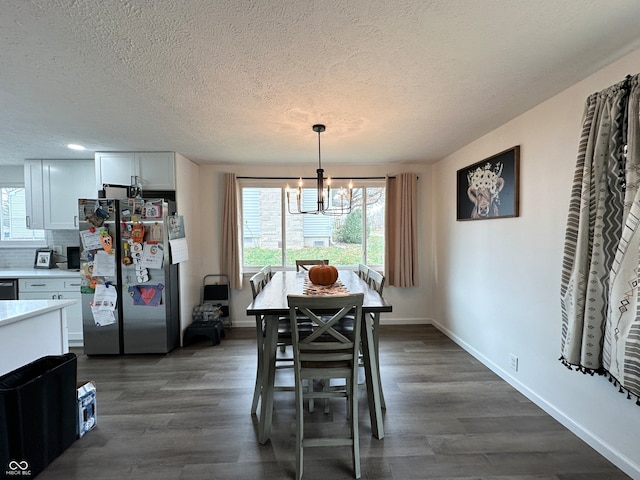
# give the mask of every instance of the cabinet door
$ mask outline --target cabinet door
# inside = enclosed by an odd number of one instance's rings
[[[78,300],[75,304],[67,307],[67,326],[69,343],[73,346],[83,346],[82,310],[80,289],[81,281],[78,279],[64,278],[66,279],[57,278],[55,279],[19,279],[19,300],[52,300],[69,299]]]
[[[41,160],[25,160],[24,165],[25,194],[26,212],[26,226],[30,229],[44,229],[44,224],[43,193],[42,186],[42,164]]]
[[[19,300],[57,300],[62,299],[61,292],[53,291],[43,291],[39,292],[19,292]]]
[[[74,346],[83,345],[83,339],[82,307],[81,303],[82,297],[78,285],[78,291],[74,292],[62,291],[58,293],[61,299],[77,300],[76,304],[67,307],[67,324],[69,340],[70,345]]]
[[[73,299],[78,301],[74,305],[66,306],[67,316],[67,331],[69,344],[72,346],[83,346],[82,310],[81,301],[81,296],[80,292],[49,291],[42,291],[40,292],[20,292],[19,296],[20,300],[50,300]]]
[[[94,181],[95,175],[94,160],[43,160],[44,222],[46,229],[74,229],[78,227],[78,198],[95,198],[97,194]]]
[[[138,175],[141,183],[144,197],[144,190],[175,190],[175,165],[173,152],[139,152],[135,154]]]
[[[97,152],[95,155],[95,163],[97,190],[102,189],[102,184],[123,185],[131,185],[131,177],[137,175],[134,152]]]

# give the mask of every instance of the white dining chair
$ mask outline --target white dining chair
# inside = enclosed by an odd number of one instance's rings
[[[252,414],[256,414],[259,401],[262,393],[263,377],[262,379],[264,364],[263,364],[265,341],[265,318],[260,315],[256,315],[256,332],[257,352],[258,356],[257,363],[256,379],[251,409]],[[291,331],[288,316],[278,318],[278,332],[277,347],[284,353],[287,346],[291,346]],[[250,282],[252,293],[254,299],[270,281],[269,270],[263,267],[260,271],[255,274],[250,278]],[[293,357],[276,356],[275,360],[276,364],[275,369],[293,368]],[[274,391],[294,391],[294,385],[280,385],[274,386]]]
[[[256,378],[251,410],[252,415],[256,413],[258,404],[262,392],[263,378],[262,380],[263,366],[263,351],[264,347],[263,324],[264,320],[262,315],[255,315],[256,329],[257,359]],[[253,298],[255,299],[265,285],[265,277],[264,272],[259,271],[250,278],[250,284]]]
[[[264,265],[260,270],[264,275],[264,285],[266,285],[273,277],[272,265]],[[281,353],[286,353],[286,345],[290,345],[290,341],[284,341],[278,343],[279,348]],[[285,359],[279,358],[279,360],[287,360],[292,361],[292,358]],[[280,330],[284,330],[281,327]],[[285,335],[289,337],[289,334]]]
[[[303,475],[304,447],[350,446],[355,479],[361,476],[359,448],[357,369],[364,293],[348,295],[324,296],[288,295],[294,357],[296,405],[296,479],[301,480]],[[314,399],[329,399],[336,397],[346,398],[349,421],[349,435],[316,438],[306,437],[304,425],[304,401]],[[305,388],[306,383],[319,379],[344,379],[345,383],[342,389],[323,389],[317,392],[312,388]],[[335,328],[346,314],[353,315],[354,323],[351,333],[341,333]],[[311,322],[311,331],[301,333],[298,325],[300,316],[303,322]],[[336,311],[331,315],[327,315],[326,311]]]
[[[384,286],[385,280],[385,276],[379,272],[375,270],[370,268],[368,272],[367,282],[372,289],[376,290],[381,296]]]
[[[362,263],[358,264],[358,271],[357,273],[360,278],[366,282],[368,282],[369,270],[371,269],[366,265]]]
[[[262,270],[254,274],[250,279],[250,284],[252,291],[252,295],[254,299],[261,291],[267,283],[265,278],[265,274]]]
[[[272,266],[270,265],[266,265],[262,267],[260,271],[264,273],[265,279],[265,284],[269,282],[272,279],[273,275]]]
[[[380,400],[382,408],[386,408],[386,407],[381,380],[379,352],[379,334],[380,312],[369,314],[372,321],[373,335],[376,362],[377,364],[375,370],[377,372],[380,395]],[[379,295],[382,297],[385,280],[385,276],[376,270],[369,269],[367,282],[372,289],[376,290]]]

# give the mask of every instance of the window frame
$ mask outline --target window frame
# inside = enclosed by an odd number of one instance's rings
[[[286,187],[287,183],[291,186],[297,183],[298,179],[272,178],[238,178],[239,196],[239,211],[241,231],[242,251],[242,269],[247,274],[256,272],[262,267],[245,265],[244,260],[244,220],[243,216],[244,208],[243,202],[244,196],[243,188],[278,188],[280,192],[281,226],[281,234],[282,244],[280,264],[271,266],[276,270],[294,270],[296,266],[286,265],[286,215],[291,215],[287,212],[286,203]],[[361,188],[363,191],[363,205],[366,205],[366,189],[372,187],[385,189],[386,195],[386,182],[384,178],[375,178],[359,179],[353,179],[353,189]],[[361,254],[361,261],[364,262],[367,257],[367,241],[366,237],[367,208],[364,207],[362,217],[362,226],[363,240]],[[370,266],[378,270],[383,269],[384,265],[380,264],[371,264]],[[340,267],[351,268],[357,268],[357,264],[353,265],[339,265]],[[314,186],[308,186],[304,188],[314,189]],[[333,177],[334,180],[342,180],[338,177]]]
[[[0,234],[0,249],[40,248],[47,246],[47,235],[45,230],[37,229],[32,229],[42,231],[44,236],[41,240],[3,240]],[[24,183],[14,182],[0,182],[0,189],[11,188],[20,188],[25,189],[25,209],[26,207],[26,188]]]

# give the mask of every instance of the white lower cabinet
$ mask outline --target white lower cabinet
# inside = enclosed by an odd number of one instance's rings
[[[68,278],[40,279],[42,278],[30,279],[19,279],[19,300],[45,300],[72,299],[77,300],[76,304],[67,307],[67,326],[70,346],[83,346],[83,340],[82,313],[80,288],[81,284],[80,279]]]

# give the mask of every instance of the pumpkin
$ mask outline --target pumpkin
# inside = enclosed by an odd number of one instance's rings
[[[319,266],[314,266],[309,269],[309,278],[312,283],[316,285],[320,285],[327,286],[334,284],[338,278],[338,271],[335,266],[327,265],[317,265]]]

